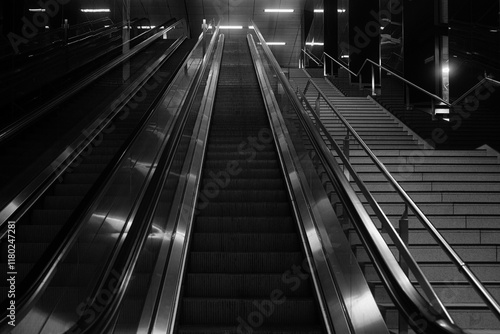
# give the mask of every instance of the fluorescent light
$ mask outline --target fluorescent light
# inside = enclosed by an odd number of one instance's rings
[[[319,45],[317,46],[322,46],[325,44],[322,42],[306,42],[306,45],[312,46]]]
[[[141,29],[152,29],[156,27],[153,25],[151,26],[139,26],[136,28]]]
[[[338,11],[337,9],[338,13],[345,13],[346,11],[346,9],[338,9]]]
[[[445,75],[446,74],[450,72],[450,70],[449,66],[445,65],[444,67],[443,65],[442,71]]]
[[[270,45],[286,45],[286,43],[284,42],[268,42],[265,44]]]
[[[317,13],[324,13],[324,9],[314,9],[314,12]]]
[[[104,12],[110,12],[110,9],[81,9],[81,12],[91,13]]]
[[[264,12],[269,12],[269,13],[273,12],[284,13],[290,13],[294,12],[294,9],[264,9]]]
[[[218,28],[223,29],[243,29],[243,26],[221,26]]]
[[[248,29],[254,29],[254,26],[249,26]]]
[[[341,55],[341,58],[349,58],[349,55]]]
[[[29,11],[32,12],[45,12],[46,10],[42,8],[30,8]]]

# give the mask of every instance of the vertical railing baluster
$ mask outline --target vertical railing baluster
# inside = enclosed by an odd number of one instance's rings
[[[408,248],[409,242],[409,227],[408,210],[408,206],[405,202],[405,208],[403,213],[399,221],[399,233],[404,245]],[[400,334],[408,334],[409,327],[407,322],[400,312],[398,321],[399,331]],[[406,276],[409,276],[409,269],[407,264],[404,260],[400,252],[399,258],[399,262],[402,269]]]

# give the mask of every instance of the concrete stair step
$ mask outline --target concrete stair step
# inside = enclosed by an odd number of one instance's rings
[[[440,230],[441,235],[443,236],[450,245],[495,245],[500,235],[500,230],[466,230],[468,229],[460,230]],[[409,245],[429,245],[436,244],[435,240],[432,237],[427,230],[419,229],[420,230],[411,229],[409,232]],[[348,232],[349,239],[352,245],[361,245],[361,241],[356,231],[351,228]],[[393,245],[393,242],[386,232],[381,234],[389,245]]]
[[[473,304],[449,303],[445,305],[451,316],[455,322],[459,327],[464,328],[469,332],[469,329],[488,330],[498,330],[500,327],[500,323],[493,313],[486,308],[483,304],[471,305]],[[385,310],[385,318],[388,328],[396,328],[398,323],[398,313],[394,306],[390,304],[379,304],[380,308]]]
[[[454,245],[454,249],[462,259],[468,263],[481,262],[499,262],[500,254],[500,245]],[[429,245],[409,245],[409,251],[417,262],[422,263],[450,263],[450,259],[446,256],[439,246]],[[362,263],[371,261],[364,247],[355,245],[353,248],[358,261]],[[398,256],[398,252],[395,246],[388,246],[397,259]]]
[[[441,192],[412,192],[408,193],[415,203],[423,203],[427,202],[434,203],[496,203],[500,204],[500,193],[469,193],[455,192],[451,193]],[[395,192],[372,192],[372,194],[379,203],[401,203],[401,196]],[[359,195],[362,201],[366,201],[364,195],[360,194]]]
[[[429,281],[453,281],[465,279],[462,274],[458,271],[457,267],[451,263],[447,263],[427,261],[428,262],[420,262],[419,265],[422,271]],[[468,266],[481,281],[485,281],[496,282],[500,276],[500,263],[496,262],[486,262],[474,262],[468,263]],[[375,268],[369,263],[363,263],[362,266],[365,276],[368,281],[378,281],[380,280]],[[415,281],[415,277],[410,272],[410,279]]]
[[[447,216],[456,215],[500,215],[500,206],[496,203],[487,204],[471,203],[466,204],[460,203],[456,204],[454,203],[418,203],[417,206],[422,210],[425,215],[449,215]],[[395,204],[381,203],[382,210],[388,215],[393,215],[402,214],[404,206],[404,204]],[[369,214],[373,214],[373,211],[369,205],[365,205],[365,209]]]
[[[447,282],[439,281],[437,282],[430,282],[438,296],[445,305],[454,305],[459,304],[466,305],[470,304],[473,308],[484,303],[483,302],[479,295],[475,292],[474,288],[466,281],[451,281]],[[384,286],[379,282],[370,282],[370,285],[378,303],[391,304],[392,302]],[[483,282],[483,283],[490,293],[498,300],[500,299],[500,282],[491,282],[487,283]],[[423,293],[422,289],[419,287],[417,282],[415,280],[416,289],[422,293]]]

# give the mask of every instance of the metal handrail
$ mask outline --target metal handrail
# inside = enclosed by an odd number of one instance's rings
[[[318,58],[308,52],[309,51],[305,49],[301,49],[301,51],[313,61],[319,66],[323,66],[323,64],[320,59],[318,62]]]
[[[446,240],[415,203],[411,198],[390,173],[382,162],[381,162],[348,122],[343,115],[342,116],[317,85],[317,84],[310,79],[307,86],[311,83],[348,130],[356,139],[360,145],[391,185],[396,191],[405,203],[412,211],[438,244],[439,247],[443,250],[456,266],[464,275],[469,282],[494,314],[500,321],[500,306],[493,297],[467,265],[455,251]],[[330,142],[333,140],[324,129]],[[317,121],[323,126],[318,116]],[[344,163],[348,163],[346,160]]]
[[[43,268],[39,269],[38,276],[33,280],[25,282],[25,291],[17,297],[16,306],[19,315],[23,314],[29,310],[36,301],[38,296],[44,291],[46,285],[56,270],[56,266],[60,263],[62,257],[69,251],[82,227],[82,223],[83,219],[88,212],[87,207],[93,204],[99,199],[100,193],[104,188],[107,180],[118,170],[120,162],[126,157],[125,153],[130,147],[136,138],[137,133],[127,139],[124,144],[120,147],[118,155],[114,157],[85,197],[83,201],[73,212],[69,219],[74,222],[70,225],[66,225],[58,236],[64,236],[63,238],[59,238],[57,242],[52,244],[53,251],[45,252],[42,256]],[[15,217],[14,221],[21,217],[31,208],[34,203],[50,186],[57,179],[57,175],[61,175],[66,168],[62,168],[55,177],[46,182],[29,200],[29,203],[26,203],[17,210],[22,212],[14,212]],[[141,81],[141,87],[170,56],[180,45],[184,41],[185,37],[181,37],[165,52],[165,58],[158,62],[158,64],[151,68],[150,73],[145,72],[146,78]],[[5,312],[2,312],[0,318],[0,333],[8,320]],[[96,132],[91,139],[87,141],[87,146],[79,147],[79,152],[83,152],[86,148],[100,132]],[[143,126],[148,117],[144,115],[137,125]],[[105,125],[102,129],[106,128],[108,123],[115,117],[111,117],[103,121]],[[139,90],[133,89],[134,94]]]
[[[402,81],[411,86],[419,90],[425,94],[449,107],[452,107],[452,104],[451,104],[440,97],[428,91],[414,83],[406,79],[392,71],[381,65],[376,63],[369,59],[365,59],[365,60],[357,73],[350,70],[346,65],[324,52],[324,56],[326,56],[353,75],[358,77],[363,69],[367,63],[371,63],[372,65],[377,67],[383,70]],[[374,92],[374,85],[372,82],[372,89]]]
[[[456,105],[463,100],[473,91],[477,88],[481,86],[484,82],[488,81],[492,82],[497,85],[500,85],[500,81],[495,80],[487,76],[485,76],[485,77],[463,94],[452,103],[452,107]]]
[[[434,326],[444,333],[464,333],[461,329],[457,327],[445,309],[440,310],[438,305],[442,305],[437,297],[431,301],[438,304],[437,309],[430,301],[424,301],[423,297],[418,293],[402,270],[401,266],[394,266],[393,262],[394,258],[380,234],[376,235],[377,231],[363,206],[359,204],[359,200],[346,178],[340,178],[340,191],[346,193],[353,209],[360,219],[359,229],[362,230],[361,235],[367,248],[368,252],[373,255],[373,260],[389,291],[397,300],[399,306],[404,309],[409,302]],[[307,123],[310,119],[297,96],[293,91],[278,63],[269,51],[268,57],[274,70],[283,86],[286,93],[293,102],[300,119]],[[334,156],[329,149],[319,150],[325,154],[325,162],[333,174],[328,173],[332,181],[339,175],[335,174],[337,163]],[[379,220],[384,221],[389,221],[369,192],[368,193],[373,200],[374,210],[380,213]],[[357,175],[352,166],[347,160],[346,166],[352,175],[358,177],[360,186],[364,185]],[[416,327],[420,326],[409,313],[405,313],[407,320]],[[266,42],[254,23],[252,22],[255,31],[262,44]],[[388,228],[394,230],[394,239],[399,239],[401,244],[406,248],[391,224],[386,224]],[[307,129],[312,130],[311,135],[315,138],[321,138],[320,134],[308,125]],[[438,320],[436,317],[437,313],[442,318]],[[410,258],[412,256],[407,252]]]
[[[322,130],[330,143],[334,148],[344,164],[349,170],[369,204],[374,209],[375,213],[380,220],[393,241],[404,258],[406,263],[413,273],[429,299],[436,302],[438,310],[447,314],[446,310],[436,293],[405,245],[396,230],[364,183],[359,177],[350,164],[349,159],[331,136],[321,121],[319,116],[313,112],[312,115],[316,119],[316,123]],[[411,202],[414,206],[420,212],[411,199],[392,176],[385,167],[348,122],[336,109],[317,85],[310,79],[305,90],[301,95],[308,105],[305,95],[310,82],[313,85],[344,125],[347,129],[347,133],[352,135],[357,141],[370,158],[399,193],[403,194],[405,201]],[[311,110],[314,110],[309,104]]]

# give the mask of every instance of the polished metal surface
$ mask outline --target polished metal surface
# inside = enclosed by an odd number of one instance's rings
[[[277,145],[281,163],[287,179],[287,185],[292,194],[294,210],[298,221],[308,257],[309,264],[324,317],[329,331],[339,333],[389,333],[367,283],[352,253],[348,242],[325,194],[315,173],[306,175],[303,168],[301,160],[291,138],[275,95],[266,75],[265,70],[251,35],[249,40],[259,81]],[[272,63],[272,55],[258,29],[254,24],[256,33],[268,58]],[[275,71],[279,76],[279,67],[274,66]],[[286,100],[286,96],[282,96],[281,101]]]
[[[8,204],[0,211],[0,230],[8,220],[17,220],[38,198],[51,184],[61,177],[61,176],[78,157],[82,151],[83,152],[90,146],[92,142],[107,126],[120,111],[142,87],[155,72],[159,67],[185,38],[183,35],[172,45],[172,49],[157,60],[150,67],[145,69],[141,76],[122,93],[119,98],[104,108],[105,112],[97,119],[85,129],[86,130],[68,146],[43,172],[36,176],[30,184],[25,188]],[[127,59],[149,45],[156,39],[162,36],[158,33],[140,44],[129,53],[121,57],[120,60]],[[176,22],[174,26],[168,27],[162,31],[169,31],[174,28],[180,22]],[[17,212],[20,208],[24,212]],[[33,197],[36,192],[37,196]]]
[[[178,200],[176,204],[177,210],[171,212],[168,224],[177,226],[171,240],[165,240],[160,251],[160,256],[156,264],[154,274],[155,278],[150,286],[146,302],[146,306],[143,310],[139,326],[138,333],[172,333],[174,329],[181,287],[184,275],[187,258],[187,251],[189,247],[192,224],[194,219],[195,210],[209,130],[210,123],[218,80],[224,42],[224,35],[220,35],[201,104],[192,137],[181,174],[176,194]],[[207,65],[215,43],[211,43],[207,51],[206,63]],[[219,34],[218,25],[212,39],[215,39]],[[164,256],[168,251],[170,256]]]
[[[76,321],[92,321],[93,309],[88,308],[96,302],[84,298],[92,295],[118,253],[132,224],[141,223],[133,221],[142,198],[157,167],[160,154],[170,140],[170,135],[186,99],[189,90],[203,61],[204,56],[200,41],[185,62],[185,71],[179,71],[147,122],[137,135],[128,152],[123,156],[116,174],[111,177],[95,205],[90,208],[82,228],[72,249],[67,252],[69,256],[59,261],[51,281],[65,282],[65,286],[48,284],[25,318],[19,318],[13,333],[61,333],[75,325]],[[88,279],[82,282],[80,277],[82,272],[92,273]],[[100,290],[103,294],[114,292],[105,288]],[[117,273],[118,277],[124,273]]]
[[[19,121],[1,130],[0,135],[0,142],[6,139],[24,128],[45,113],[76,93],[81,89],[86,86],[112,69],[112,68],[135,55],[156,40],[165,34],[175,29],[182,24],[186,24],[184,19],[182,19],[160,31],[139,44],[127,53],[119,56],[115,59],[73,86],[61,96],[58,97],[42,107],[38,109],[33,113],[23,118]]]

